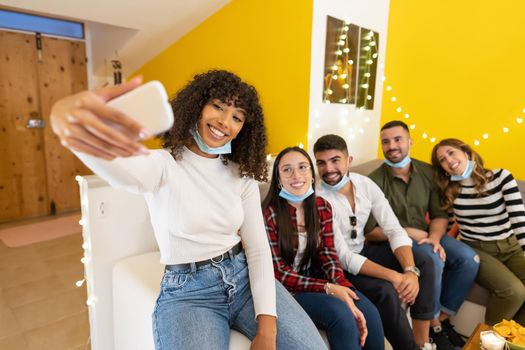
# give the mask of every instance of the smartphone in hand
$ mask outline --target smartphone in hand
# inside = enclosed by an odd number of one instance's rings
[[[173,110],[172,110],[167,93],[163,85],[158,81],[150,81],[128,92],[109,101],[108,105],[121,111],[141,124],[153,135],[159,134],[171,128],[174,122]]]

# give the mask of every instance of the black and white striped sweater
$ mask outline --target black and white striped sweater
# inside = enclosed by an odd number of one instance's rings
[[[504,239],[515,233],[523,250],[525,250],[525,207],[517,184],[511,173],[504,169],[493,170],[494,177],[485,185],[486,193],[480,196],[474,187],[472,179],[468,179],[461,182],[460,192],[453,205],[453,212],[449,214],[452,222],[454,218],[458,224],[459,234],[462,240],[472,241],[476,240],[487,241]]]

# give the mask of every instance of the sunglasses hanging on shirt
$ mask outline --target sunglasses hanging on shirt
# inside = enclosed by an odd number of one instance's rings
[[[356,216],[349,216],[350,225],[352,226],[350,233],[350,238],[352,239],[356,239],[357,235],[357,230],[356,228],[357,224],[357,220]]]

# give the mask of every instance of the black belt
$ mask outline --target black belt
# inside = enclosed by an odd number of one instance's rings
[[[240,242],[226,252],[215,257],[205,260],[195,262],[196,267],[200,267],[206,265],[214,263],[219,263],[226,259],[229,259],[239,253],[243,250],[242,242]],[[186,265],[190,265],[190,263],[186,263],[184,264],[166,265],[165,270],[174,270]]]

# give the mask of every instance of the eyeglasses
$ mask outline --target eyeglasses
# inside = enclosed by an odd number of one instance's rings
[[[357,223],[357,219],[356,216],[349,216],[350,224],[352,227],[350,231],[350,238],[352,239],[356,239],[357,237],[357,231],[356,227]]]
[[[312,166],[308,165],[300,165],[296,168],[295,168],[291,166],[285,166],[279,170],[282,175],[286,178],[292,177],[294,173],[294,171],[296,171],[301,175],[305,175],[309,173]]]

